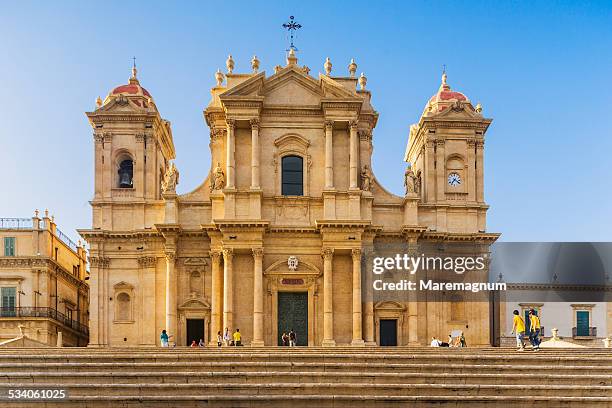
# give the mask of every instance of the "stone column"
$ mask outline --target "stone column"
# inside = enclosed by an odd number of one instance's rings
[[[322,253],[324,261],[324,296],[323,303],[324,321],[323,323],[324,329],[322,346],[335,346],[335,342],[333,334],[333,278],[332,273],[333,249],[329,248],[325,248]]]
[[[350,141],[349,164],[349,171],[350,189],[358,189],[358,163],[359,157],[358,150],[359,146],[357,128],[357,121],[353,121],[349,123],[350,133]]]
[[[334,189],[333,174],[333,143],[332,139],[333,131],[333,121],[326,121],[325,124],[325,189]]]
[[[165,251],[166,263],[166,321],[165,328],[168,334],[174,335],[174,341],[177,342],[177,314],[176,291],[177,279],[175,271],[175,263],[176,253],[173,251]]]
[[[260,189],[260,158],[259,135],[259,119],[250,119],[251,129],[252,146],[251,157],[251,170],[252,172],[251,189]]]
[[[221,326],[221,303],[220,290],[223,277],[221,273],[220,263],[221,257],[221,251],[211,251],[210,254],[212,266],[211,277],[211,314],[210,337],[210,344],[216,344],[216,340],[217,332],[220,331],[223,333],[223,329]]]
[[[253,339],[250,345],[255,347],[264,346],[264,340],[263,335],[264,331],[263,322],[263,279],[262,272],[263,250],[262,248],[253,248],[254,268],[254,279],[253,318]]]
[[[368,249],[365,254],[366,258],[365,264],[366,268],[365,272],[367,285],[366,290],[367,296],[365,304],[364,322],[365,338],[366,345],[376,345],[374,333],[374,308],[372,283],[372,265],[373,249]]]
[[[223,325],[222,334],[227,326],[231,332],[233,329],[233,271],[232,265],[233,259],[233,249],[223,249],[224,267],[224,273],[223,280],[224,278],[223,303]]]
[[[229,190],[235,188],[235,124],[235,119],[227,119],[227,128],[226,151],[226,178],[227,176],[226,186]]]
[[[362,330],[362,304],[361,271],[361,249],[356,248],[352,250],[352,317],[353,315],[352,345],[364,345]]]

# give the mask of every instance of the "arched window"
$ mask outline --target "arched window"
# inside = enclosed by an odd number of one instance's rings
[[[286,156],[282,158],[282,195],[288,195],[299,196],[303,195],[303,158],[298,156]]]
[[[119,175],[118,179],[120,188],[133,188],[133,161],[129,159],[125,159],[120,162],[119,166],[118,175]]]
[[[119,293],[116,298],[117,304],[117,313],[116,320],[121,321],[127,321],[131,320],[131,300],[129,295],[124,292]]]

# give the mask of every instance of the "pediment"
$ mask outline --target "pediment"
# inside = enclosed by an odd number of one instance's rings
[[[316,266],[298,257],[298,264],[296,270],[289,270],[288,259],[282,259],[275,262],[267,268],[264,272],[265,275],[310,275],[321,276],[321,271]]]
[[[443,118],[452,120],[455,119],[459,120],[472,119],[480,119],[483,117],[475,112],[473,108],[470,103],[460,102],[462,103],[457,103],[450,106],[435,115],[436,118]]]
[[[388,310],[399,311],[403,311],[407,308],[405,306],[398,302],[392,301],[383,301],[375,304],[374,307],[377,310]]]
[[[134,288],[134,286],[124,281],[121,281],[113,286],[113,287],[115,290],[122,289],[133,290]]]
[[[126,113],[143,112],[147,110],[146,108],[137,105],[134,101],[127,97],[123,95],[118,95],[110,100],[110,101],[101,107],[96,110],[96,113]]]
[[[361,102],[362,98],[355,93],[350,91],[333,79],[325,75],[320,74],[321,87],[324,93],[325,99],[354,99],[357,101]]]
[[[178,309],[188,309],[195,310],[210,309],[210,304],[205,300],[207,299],[197,298],[193,297],[195,298],[190,298],[178,306]]]
[[[290,105],[313,106],[319,106],[321,100],[324,96],[324,93],[318,82],[304,73],[294,69],[290,69],[279,72],[266,80],[262,91],[265,98],[264,103],[267,105]]]
[[[254,97],[261,96],[261,91],[265,77],[265,72],[261,72],[246,80],[226,91],[219,96],[221,100],[228,99],[247,97]]]

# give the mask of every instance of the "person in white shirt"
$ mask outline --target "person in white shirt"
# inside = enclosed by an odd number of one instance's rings
[[[433,347],[440,347],[440,342],[435,336],[431,338],[433,339],[432,340],[430,346]]]

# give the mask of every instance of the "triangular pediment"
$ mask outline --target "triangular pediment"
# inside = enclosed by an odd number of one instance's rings
[[[262,93],[265,98],[263,102],[267,105],[286,105],[319,106],[324,93],[318,81],[306,74],[301,68],[291,66],[284,69],[265,80]]]
[[[107,103],[101,107],[96,110],[96,113],[141,113],[146,111],[147,109],[139,105],[132,99],[122,95],[113,98]]]
[[[321,87],[324,93],[325,99],[334,99],[336,98],[345,100],[348,99],[354,99],[358,101],[362,100],[357,94],[350,91],[332,78],[325,75],[320,74],[319,78],[320,78]]]
[[[468,119],[480,119],[483,117],[475,112],[473,107],[469,103],[463,102],[459,102],[447,107],[443,110],[435,115],[436,118],[455,119],[459,120]]]

